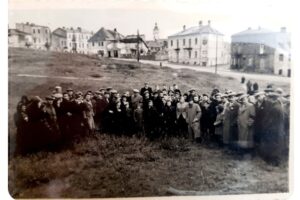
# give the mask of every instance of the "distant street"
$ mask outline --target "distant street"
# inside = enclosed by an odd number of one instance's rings
[[[232,77],[240,80],[243,75],[247,80],[251,79],[256,80],[266,80],[272,82],[277,82],[290,83],[292,78],[274,75],[260,74],[253,74],[231,71],[228,66],[219,66],[217,69],[217,73],[222,76]],[[215,67],[207,67],[193,66],[169,63],[168,61],[159,61],[145,60],[140,60],[141,63],[150,64],[154,65],[159,66],[161,62],[163,67],[169,67],[175,69],[189,69],[197,71],[213,73],[215,73]],[[135,61],[135,59],[124,59],[118,58],[121,60],[130,60]]]

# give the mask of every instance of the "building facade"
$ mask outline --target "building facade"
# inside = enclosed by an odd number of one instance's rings
[[[57,28],[52,32],[51,43],[51,50],[55,51],[64,52],[68,51],[67,40],[67,31],[63,28]]]
[[[11,47],[23,47],[30,48],[32,46],[33,42],[32,35],[28,33],[21,31],[17,29],[8,29],[8,46]]]
[[[67,28],[63,27],[63,28],[66,32],[67,51],[73,53],[89,54],[89,40],[93,34],[92,32],[85,30],[80,27],[75,28],[71,27],[72,28]]]
[[[49,27],[45,26],[37,25],[32,23],[28,23],[16,23],[16,29],[23,32],[30,34],[31,34],[33,42],[32,43],[31,48],[46,50],[49,50],[51,46],[51,32]]]
[[[175,34],[168,37],[168,56],[169,62],[179,63],[184,64],[191,64],[201,66],[215,66],[216,64],[221,65],[225,65],[229,64],[230,60],[230,47],[229,43],[224,40],[224,35],[211,27],[210,20],[207,25],[203,25],[201,20],[198,26],[187,28],[183,25],[183,30]]]
[[[276,32],[261,28],[255,29],[248,28],[248,30],[232,35],[231,52],[231,68],[246,71],[264,73],[269,73],[286,76],[291,76],[291,63],[290,40],[290,34],[286,32],[286,28],[281,28],[281,30]]]

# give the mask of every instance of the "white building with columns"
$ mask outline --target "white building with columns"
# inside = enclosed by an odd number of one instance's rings
[[[230,44],[224,40],[224,35],[215,29],[211,27],[210,20],[207,25],[203,25],[201,20],[198,25],[193,27],[187,28],[184,24],[183,30],[179,32],[168,37],[168,56],[169,62],[184,64],[188,64],[202,66],[215,66],[216,64],[221,65],[225,65],[229,64],[230,60]]]

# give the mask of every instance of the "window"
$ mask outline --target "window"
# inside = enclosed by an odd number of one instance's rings
[[[35,44],[36,42],[36,38],[33,38],[34,42]]]
[[[248,66],[252,66],[253,64],[253,58],[248,58]]]
[[[188,54],[189,54],[189,58],[191,58],[191,51],[189,51]]]
[[[279,61],[284,61],[284,55],[283,54],[279,54]]]
[[[208,43],[207,39],[203,39],[202,44],[205,45]]]
[[[33,34],[35,34],[35,29],[33,29]]]
[[[264,54],[264,45],[262,44],[260,44],[260,52],[259,50],[260,54]]]
[[[102,40],[101,45],[102,46],[104,46],[104,42]]]
[[[191,46],[191,39],[189,39],[189,46]]]
[[[47,35],[48,32],[46,28],[45,32]]]
[[[173,46],[173,40],[170,41],[171,46]]]
[[[185,46],[185,39],[183,39],[183,46]]]
[[[98,46],[101,46],[101,44],[102,43],[98,42]]]
[[[195,51],[195,58],[197,58],[197,51]]]
[[[38,33],[40,34],[40,29],[38,29]]]
[[[197,45],[198,41],[197,37],[196,39],[195,37],[195,45]]]
[[[94,47],[94,42],[92,42],[92,46]]]
[[[177,49],[179,45],[179,40],[177,40]]]
[[[73,44],[69,43],[69,47],[73,46],[71,45]]]

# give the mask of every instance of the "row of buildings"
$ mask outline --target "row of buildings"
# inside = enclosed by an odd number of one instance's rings
[[[291,72],[290,33],[287,32],[286,28],[282,28],[278,31],[272,31],[261,28],[255,29],[248,28],[247,30],[237,33],[231,36],[231,43],[225,40],[225,36],[220,32],[211,26],[211,20],[205,24],[200,20],[197,26],[189,27],[183,26],[182,30],[170,36],[166,39],[159,38],[159,29],[156,22],[153,31],[153,40],[146,41],[144,34],[129,35],[125,36],[118,32],[117,29],[111,30],[102,27],[95,33],[85,30],[80,27],[76,28],[72,28],[60,27],[51,32],[49,27],[28,23],[17,23],[15,29],[9,29],[9,46],[16,47],[23,47],[47,50],[76,53],[89,54],[96,54],[103,57],[123,57],[125,58],[136,57],[137,53],[146,58],[161,60],[167,60],[173,63],[185,64],[201,66],[205,67],[225,65],[230,65],[232,69],[253,72],[266,73],[270,73],[287,76],[291,76]]]
[[[224,40],[224,34],[211,27],[211,22],[209,21],[205,26],[201,20],[198,25],[187,29],[185,25],[181,31],[168,37],[168,57],[170,62],[185,64],[190,64],[200,66],[205,66],[228,65],[233,69],[251,72],[268,73],[287,76],[291,76],[291,51],[290,32],[289,34],[284,26],[278,31],[271,31],[263,28],[253,29],[249,28],[246,30],[235,34],[231,36],[231,44]]]

